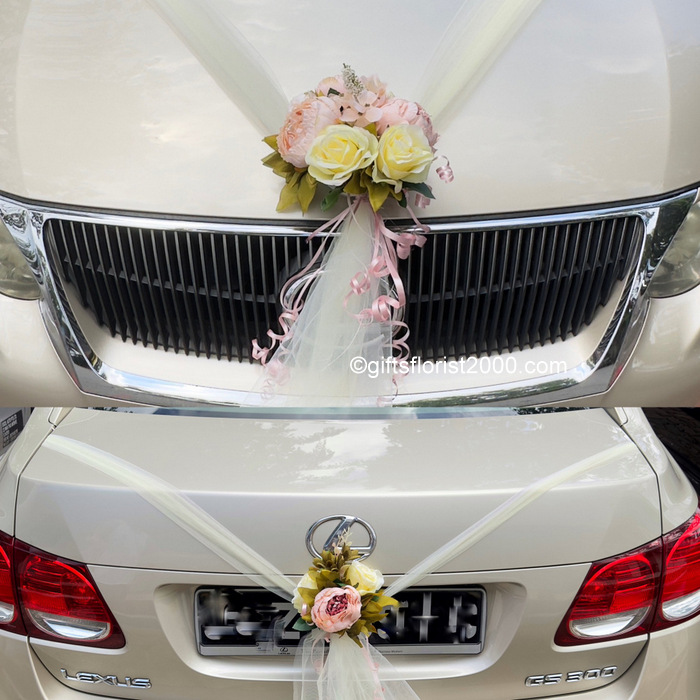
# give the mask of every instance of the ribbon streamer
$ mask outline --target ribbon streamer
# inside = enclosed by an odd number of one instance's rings
[[[283,121],[288,110],[288,98],[264,58],[232,23],[220,3],[210,0],[146,0],[179,37],[224,92],[263,136],[275,132]]]
[[[302,643],[300,659],[296,664],[301,667],[302,680],[294,685],[294,700],[420,700],[405,680],[398,676],[395,669],[380,652],[370,645],[366,637],[361,637],[362,647],[358,645],[347,636],[331,635],[326,641],[326,634],[318,630],[314,630],[307,635]]]
[[[412,247],[425,245],[428,228],[408,209],[415,225],[415,231],[392,232],[379,213],[373,211],[366,197],[355,197],[340,214],[314,231],[311,237],[322,234],[335,240],[322,265],[311,278],[313,268],[321,257],[320,252],[284,286],[280,296],[284,308],[278,319],[283,332],[266,331],[273,344],[266,348],[253,343],[253,356],[265,365],[263,376],[250,396],[248,405],[333,406],[383,404],[395,395],[395,378],[391,362],[393,352],[397,354],[396,363],[409,357],[408,328],[396,315],[406,305],[407,297],[398,269],[398,261],[407,257]],[[291,302],[285,299],[291,286],[300,283],[309,293],[305,303],[300,292]],[[375,374],[360,372],[354,363],[359,358],[365,367],[380,367],[386,370]],[[268,356],[274,348],[275,353],[271,360]]]

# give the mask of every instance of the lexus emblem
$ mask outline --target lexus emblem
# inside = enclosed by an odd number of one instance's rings
[[[369,542],[365,545],[359,545],[352,541],[352,548],[360,553],[359,561],[369,556],[375,549],[377,540],[375,531],[367,522],[362,519],[355,516],[345,515],[331,515],[318,520],[308,529],[306,537],[306,545],[308,550],[313,557],[321,557],[321,552],[314,546],[314,535],[319,528],[326,523],[331,522],[338,521],[338,524],[327,538],[321,549],[328,550],[335,546],[339,540],[343,539],[354,525],[359,525],[365,529],[369,537]]]

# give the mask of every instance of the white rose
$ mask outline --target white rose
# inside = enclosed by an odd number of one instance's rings
[[[420,183],[427,179],[431,163],[434,158],[433,151],[423,130],[418,125],[404,124],[399,124],[387,128],[382,135],[379,144],[378,153],[372,176],[376,182],[386,182],[395,186],[397,193],[401,188],[401,182]]]
[[[378,142],[375,136],[364,129],[343,125],[332,125],[325,128],[313,142],[309,151],[306,156],[309,174],[320,182],[332,186],[339,186],[349,179],[354,171],[364,169],[373,163],[377,156]]]
[[[383,576],[379,570],[370,567],[358,561],[354,561],[348,567],[346,578],[355,589],[362,595],[369,593],[374,593],[380,589],[384,583]]]
[[[305,603],[299,592],[299,588],[305,588],[313,590],[315,589],[316,585],[308,573],[306,573],[299,582],[296,587],[292,603],[295,609],[301,614],[302,612],[302,608]]]

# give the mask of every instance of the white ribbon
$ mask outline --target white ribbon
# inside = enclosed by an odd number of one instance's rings
[[[347,636],[331,635],[327,644],[323,632],[317,629],[308,634],[303,640],[299,665],[302,671],[302,680],[294,685],[294,700],[420,700],[405,680],[397,676],[396,670],[380,652],[370,645],[366,637],[361,637],[361,647]]]
[[[452,20],[427,66],[417,89],[417,94],[422,96],[420,103],[429,113],[439,132],[453,118],[499,57],[538,7],[542,0],[466,0]]]
[[[292,600],[296,584],[269,562],[170,484],[139,467],[112,454],[76,440],[52,434],[44,441],[46,447],[99,471],[133,490],[183,530],[192,536],[226,562],[264,587],[287,600]]]
[[[250,44],[230,20],[226,12],[222,11],[221,3],[214,0],[147,0],[150,4],[180,38],[225,93],[259,131],[263,137],[277,132],[284,121],[289,108],[289,100],[267,63],[255,47]]]

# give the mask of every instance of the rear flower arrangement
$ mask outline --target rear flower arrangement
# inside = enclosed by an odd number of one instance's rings
[[[292,603],[301,616],[294,628],[300,631],[311,631],[314,627],[328,635],[335,633],[348,636],[361,647],[361,636],[367,638],[378,631],[374,624],[387,616],[386,607],[398,607],[398,601],[382,593],[383,577],[381,573],[359,561],[360,555],[346,543],[339,543],[331,550],[324,550],[298,584]]]
[[[386,639],[386,633],[375,625],[387,616],[386,608],[399,606],[399,601],[386,595],[383,588],[384,580],[381,572],[362,563],[360,554],[342,537],[322,552],[296,586],[292,603],[301,616],[294,626],[297,631],[308,632],[301,645],[301,653],[297,658],[301,678],[295,687],[294,700],[419,700],[417,696],[407,683],[397,675],[395,669],[369,642],[369,636],[375,633]]]

